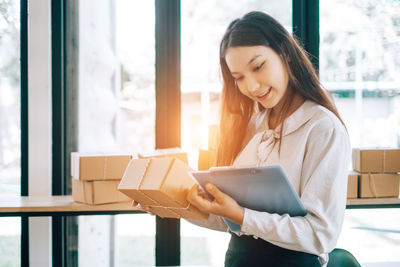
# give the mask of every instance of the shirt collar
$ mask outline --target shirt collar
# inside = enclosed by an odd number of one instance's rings
[[[310,120],[312,117],[318,104],[310,100],[305,100],[303,104],[294,112],[288,117],[285,119],[284,123],[284,127],[282,136],[285,136],[295,131]],[[266,111],[267,113],[265,117],[265,128],[266,130],[270,130],[267,123],[269,116],[270,110],[272,109],[267,109]],[[282,123],[275,128],[274,132],[279,133],[282,126]]]

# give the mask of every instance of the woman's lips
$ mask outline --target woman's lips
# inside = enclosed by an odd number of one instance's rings
[[[272,89],[272,87],[270,87],[265,94],[261,95],[262,96],[257,96],[257,99],[261,101],[265,100],[269,95]]]

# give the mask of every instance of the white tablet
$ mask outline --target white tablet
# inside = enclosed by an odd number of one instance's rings
[[[219,167],[213,168],[208,171],[195,171],[189,172],[194,179],[200,186],[204,190],[205,185],[209,182],[217,186],[220,190],[229,195],[237,201],[240,206],[254,210],[280,214],[288,214],[291,216],[305,216],[307,212],[300,199],[284,172],[281,166],[276,165],[266,166],[244,168]],[[232,232],[240,231],[240,225],[232,222],[224,218]]]

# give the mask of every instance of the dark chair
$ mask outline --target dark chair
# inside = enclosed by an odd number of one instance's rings
[[[327,267],[361,267],[361,266],[354,256],[348,251],[344,249],[336,248],[330,253],[329,254],[329,261]]]

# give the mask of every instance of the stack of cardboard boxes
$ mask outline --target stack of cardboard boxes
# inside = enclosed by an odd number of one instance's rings
[[[161,217],[176,218],[199,219],[207,219],[208,215],[200,211],[189,203],[186,199],[188,193],[195,183],[193,179],[188,172],[193,170],[187,165],[188,157],[187,153],[178,148],[162,149],[149,153],[139,154],[139,158],[134,158],[130,155],[83,154],[75,152],[71,154],[72,192],[74,201],[81,202],[87,204],[103,204],[134,200],[142,205],[146,205],[151,207],[153,213]]]
[[[132,155],[126,154],[85,154],[74,152],[71,155],[72,194],[74,201],[90,204],[101,204],[130,201],[130,198],[118,191],[117,188],[128,164],[132,160]]]
[[[145,153],[139,154],[139,159],[132,159],[127,167],[122,179],[118,187],[119,191],[142,205],[150,206],[153,213],[161,217],[172,218],[201,219],[207,219],[208,215],[200,211],[189,203],[186,199],[188,193],[195,183],[188,172],[193,170],[188,165],[188,157],[187,152],[183,151],[179,148],[171,148],[169,149],[160,149],[150,153]]]
[[[348,198],[369,198],[392,197],[399,197],[400,165],[400,149],[379,148],[373,149],[365,149],[355,148],[352,153],[353,165],[354,171],[349,174],[348,187]]]

